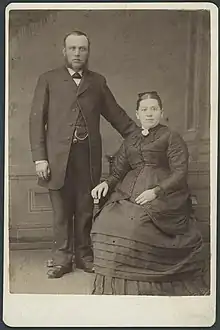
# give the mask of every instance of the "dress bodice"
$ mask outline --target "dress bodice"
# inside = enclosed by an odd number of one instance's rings
[[[158,126],[149,130],[149,134],[147,136],[143,136],[140,129],[137,130],[126,139],[120,149],[116,156],[113,168],[113,172],[108,181],[110,185],[114,185],[118,182],[118,188],[127,194],[131,195],[135,185],[137,192],[152,188],[159,185],[163,190],[168,192],[176,189],[180,189],[184,186],[186,186],[186,179],[188,167],[188,151],[185,143],[178,133],[171,131],[167,126],[159,125]]]
[[[170,136],[170,132],[166,126],[158,125],[158,126],[150,130],[148,136],[143,136],[140,130],[138,131],[125,141],[126,151],[126,155],[129,163],[132,169],[141,166],[150,166],[158,168],[164,168],[169,169],[169,162],[167,153],[168,149]]]

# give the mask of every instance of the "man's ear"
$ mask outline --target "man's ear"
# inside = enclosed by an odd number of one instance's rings
[[[137,110],[136,113],[136,117],[139,121],[139,114]]]
[[[62,51],[64,58],[66,55],[66,49],[64,47]]]

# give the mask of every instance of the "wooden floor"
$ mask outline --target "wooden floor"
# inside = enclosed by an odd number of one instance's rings
[[[47,261],[50,257],[50,250],[10,250],[9,260],[10,292],[13,293],[50,294],[91,294],[93,288],[94,274],[86,273],[81,270],[77,269],[74,272],[66,274],[61,279],[47,279],[47,273],[48,269],[46,266]],[[208,252],[204,249],[205,256]]]
[[[47,294],[91,294],[94,277],[94,274],[89,274],[77,269],[75,272],[67,274],[59,279],[48,279],[46,274],[48,269],[46,266],[46,262],[50,255],[50,251],[44,250],[18,250],[10,252],[10,272],[10,293],[15,293]]]

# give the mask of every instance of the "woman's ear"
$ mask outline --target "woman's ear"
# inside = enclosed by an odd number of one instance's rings
[[[161,117],[163,120],[164,116],[164,112],[162,108],[161,110]]]

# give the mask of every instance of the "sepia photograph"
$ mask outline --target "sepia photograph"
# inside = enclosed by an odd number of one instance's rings
[[[217,170],[217,28],[217,7],[209,2],[193,4],[135,4],[29,4],[10,4],[6,9],[5,59],[6,63],[5,158],[5,235],[4,270],[4,322],[12,326],[37,326],[114,325],[179,326],[212,325],[215,319],[216,272]],[[119,316],[114,315],[121,303],[125,311]],[[90,310],[85,318],[80,306]],[[149,322],[144,310],[150,305]],[[157,315],[158,309],[163,309],[161,319]],[[58,303],[66,300],[61,311]],[[23,309],[11,312],[23,303]],[[35,308],[39,308],[39,316],[33,314]],[[69,317],[72,309],[78,316]],[[139,317],[135,319],[135,309]]]

